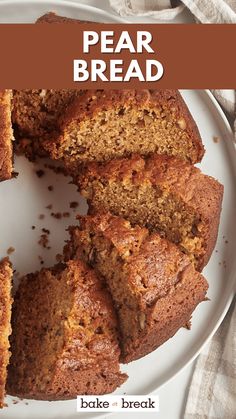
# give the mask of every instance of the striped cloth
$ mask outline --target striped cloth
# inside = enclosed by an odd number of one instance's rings
[[[124,16],[146,16],[146,17],[150,16],[164,21],[168,21],[173,19],[179,14],[183,11],[185,5],[179,4],[175,7],[171,7],[171,0],[110,0],[110,5],[119,15]]]
[[[195,17],[197,19],[202,23],[236,23],[236,0],[226,0],[228,1],[222,0],[182,0],[183,3],[188,7]]]
[[[175,16],[183,11],[184,6],[188,7],[196,19],[203,23],[236,23],[236,0],[181,0],[183,1],[175,0],[110,0],[110,6],[122,16],[130,16],[134,15],[139,16],[151,16],[160,20],[172,20]]]
[[[227,315],[218,330],[209,343],[202,351],[197,361],[189,391],[185,412],[183,419],[236,419],[236,305],[234,301]],[[116,12],[123,16],[148,16],[158,19],[158,21],[170,21],[180,13],[182,12],[185,6],[189,8],[198,23],[236,23],[236,0],[182,0],[182,2],[166,0],[110,0],[110,4]],[[236,94],[235,90],[213,90],[212,92],[223,108],[236,134]]]
[[[206,345],[198,358],[191,383],[184,416],[183,419],[236,419],[236,317],[235,300],[222,324],[211,340],[208,345]]]

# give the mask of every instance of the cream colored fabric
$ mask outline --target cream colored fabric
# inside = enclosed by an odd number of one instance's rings
[[[195,17],[198,20],[203,23],[236,23],[236,0],[189,0],[175,1],[174,4],[180,4],[176,7],[172,7],[173,3],[169,0],[110,0],[110,4],[113,9],[122,16],[150,16],[157,19],[166,21],[172,19],[182,12],[184,5],[188,7]]]
[[[119,15],[124,16],[142,16],[155,18],[159,20],[168,21],[174,19],[177,15],[183,11],[184,5],[180,4],[176,7],[171,7],[171,0],[110,0],[110,5]]]
[[[236,0],[182,0],[183,3],[188,7],[195,17],[197,19],[202,23],[236,23]]]
[[[194,372],[188,396],[185,414],[183,419],[236,419],[236,311],[235,300],[222,324],[207,346],[205,346],[198,359]]]

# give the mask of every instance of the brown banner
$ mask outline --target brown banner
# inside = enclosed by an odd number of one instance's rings
[[[236,56],[232,49],[236,39],[236,25],[188,25],[128,24],[99,24],[71,25],[65,24],[55,25],[40,24],[42,25],[0,25],[1,53],[0,88],[99,88],[196,88],[236,88]],[[136,60],[145,81],[148,72],[154,73],[155,67],[147,69],[147,62],[151,60],[157,61],[163,66],[164,72],[160,80],[151,82],[143,81],[131,77],[129,81],[125,81],[132,60]],[[143,52],[137,52],[137,31],[146,31],[151,33],[152,39],[150,46],[154,53],[148,52],[144,48]],[[91,82],[91,68],[93,59],[104,61],[107,69],[103,73],[108,82],[98,78],[97,81]],[[85,81],[74,81],[74,60],[82,60],[86,61],[89,80]],[[122,35],[122,31],[128,31],[135,51],[131,53],[128,49],[120,52],[114,52]],[[95,45],[91,45],[89,53],[83,53],[83,34],[84,30],[97,32],[98,40]],[[106,46],[113,48],[113,52],[101,53],[102,42],[101,37],[102,31],[114,31],[114,36],[109,36]],[[117,73],[122,81],[110,82],[110,69],[114,64],[113,60],[123,60],[123,65],[117,63],[120,69]]]

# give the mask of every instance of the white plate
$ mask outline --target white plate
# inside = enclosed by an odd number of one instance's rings
[[[196,357],[202,347],[214,332],[222,320],[232,300],[236,268],[235,248],[236,228],[235,218],[236,198],[236,155],[230,127],[222,111],[211,94],[204,91],[182,91],[183,96],[200,130],[206,150],[204,158],[200,166],[203,172],[213,176],[223,183],[225,188],[222,213],[219,234],[216,248],[208,265],[204,270],[204,274],[209,282],[209,290],[208,294],[210,301],[202,303],[196,310],[193,315],[191,331],[182,329],[171,339],[152,354],[121,368],[129,374],[129,379],[116,393],[143,394],[152,392],[172,378],[183,368]],[[18,179],[0,183],[0,228],[1,234],[0,255],[4,256],[8,247],[15,247],[15,252],[10,256],[16,270],[22,274],[33,271],[41,267],[38,256],[42,256],[47,267],[55,263],[55,255],[62,250],[64,241],[67,237],[65,230],[66,226],[75,223],[76,210],[69,209],[69,202],[80,200],[79,210],[81,214],[86,212],[86,204],[80,197],[73,185],[68,184],[69,178],[53,173],[50,169],[45,169],[45,176],[39,179],[35,172],[39,166],[28,162],[25,158],[19,156],[16,160],[16,169],[19,173]],[[26,418],[34,419],[75,418],[79,415],[75,411],[76,401],[54,402],[20,401],[14,405],[11,397],[7,397],[8,407],[0,413],[0,417],[14,419]],[[44,250],[38,243],[42,228],[47,228],[51,231],[50,238],[51,250]],[[70,217],[57,220],[50,216],[51,211],[70,212]],[[80,413],[79,418],[94,417]],[[45,209],[49,204],[53,204],[53,210]],[[54,191],[48,191],[48,185],[53,185]],[[39,214],[44,214],[46,218],[39,220]],[[213,140],[213,136],[219,139],[216,144]],[[32,225],[36,226],[35,230],[30,229]],[[44,167],[41,161],[40,167]]]
[[[81,4],[76,4],[75,2],[55,0],[49,1],[42,1],[38,0],[32,1],[26,0],[22,1],[12,0],[0,0],[0,23],[34,23],[37,18],[48,12],[54,12],[60,15],[76,19],[88,20],[96,22],[109,23],[115,22],[118,23],[123,23],[128,22],[123,18],[121,18],[98,8]]]
[[[203,172],[212,175],[225,185],[225,189],[220,228],[216,250],[204,272],[210,286],[208,295],[212,301],[202,303],[193,314],[192,331],[182,329],[170,340],[154,352],[142,359],[122,368],[131,377],[116,393],[141,394],[153,392],[172,378],[197,356],[201,348],[212,335],[222,320],[233,297],[236,266],[234,251],[236,232],[234,209],[236,205],[236,155],[230,127],[223,113],[210,93],[197,91],[183,91],[182,93],[199,127],[206,150],[206,154],[200,166]],[[86,213],[86,204],[78,195],[74,186],[68,184],[69,179],[45,169],[45,176],[39,179],[34,172],[40,168],[21,157],[16,159],[16,170],[20,172],[17,179],[0,184],[0,228],[1,234],[0,253],[3,257],[10,246],[17,250],[10,256],[17,272],[23,274],[41,268],[39,257],[43,257],[46,267],[55,263],[55,255],[63,250],[63,241],[67,238],[66,227],[76,222],[75,218],[76,212],[69,208],[69,202],[80,200],[79,213]],[[103,22],[124,22],[124,20],[98,9],[69,2],[48,1],[0,1],[0,23],[32,23],[41,15],[49,11],[70,17]],[[92,418],[94,415],[76,413],[76,401],[56,402],[20,401],[14,405],[15,398],[7,397],[8,407],[0,411],[0,417],[11,419],[54,419]],[[44,250],[38,243],[43,227],[51,230],[50,239],[51,250]],[[70,212],[70,217],[58,221],[49,215],[53,212]],[[49,204],[53,204],[53,210],[45,209]],[[53,192],[48,190],[49,185],[55,186]],[[39,220],[39,214],[44,214],[46,218]],[[219,143],[214,143],[213,137],[219,138]],[[35,230],[30,229],[32,225],[36,226]]]

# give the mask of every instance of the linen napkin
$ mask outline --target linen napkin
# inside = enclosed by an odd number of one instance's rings
[[[153,17],[165,21],[169,21],[175,18],[179,14],[183,11],[184,5],[180,4],[176,4],[180,2],[168,0],[110,0],[110,5],[119,15],[124,16],[138,16]]]
[[[111,7],[119,14],[123,16],[150,16],[157,19],[165,21],[171,20],[183,11],[184,5],[190,10],[196,19],[203,23],[236,23],[236,0],[181,0],[183,1],[175,0],[110,0]]]
[[[236,0],[181,0],[189,9],[193,14],[197,20],[198,20],[202,23],[236,23]]]
[[[198,359],[193,375],[186,406],[185,414],[183,419],[236,419],[236,316],[235,299],[222,324],[213,337],[207,346],[204,347]]]

